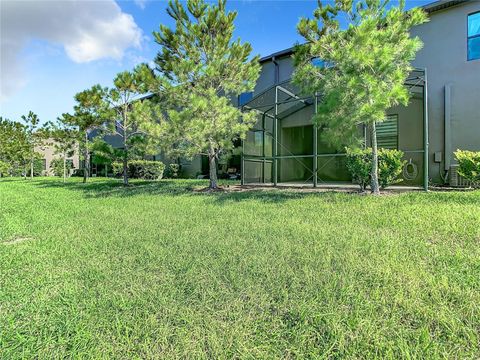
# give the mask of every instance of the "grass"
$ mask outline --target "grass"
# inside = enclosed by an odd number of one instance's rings
[[[117,181],[95,180],[86,185],[73,178],[65,185],[55,178],[30,181],[0,179],[0,359],[36,358],[43,359],[71,358],[254,359],[288,358],[386,358],[427,359],[442,358],[480,359],[480,192],[408,193],[377,198],[350,194],[329,193],[307,194],[285,191],[257,191],[237,193],[193,193],[188,187],[205,184],[201,181],[163,181],[156,183],[137,182],[125,190]]]

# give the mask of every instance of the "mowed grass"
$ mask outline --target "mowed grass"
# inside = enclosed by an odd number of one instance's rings
[[[55,178],[30,181],[0,179],[0,359],[38,358],[187,359],[359,358],[432,359],[439,358],[480,359],[480,192],[409,193],[378,197],[333,193],[306,194],[286,191],[257,191],[238,193],[194,193],[190,187],[207,184],[201,181],[165,180],[156,183],[136,182],[126,190],[115,180],[94,180],[86,185],[73,178],[65,185]]]

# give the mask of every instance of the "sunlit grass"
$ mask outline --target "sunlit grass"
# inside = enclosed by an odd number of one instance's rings
[[[436,193],[408,193],[377,198],[350,194],[321,193],[315,194],[280,191],[205,194],[192,192],[190,188],[207,183],[195,180],[136,182],[125,190],[118,181],[97,179],[86,185],[72,178],[65,186],[56,178],[31,181],[0,179],[0,359],[35,358],[43,359],[66,358],[185,358],[194,359],[265,358],[480,358],[480,192]]]

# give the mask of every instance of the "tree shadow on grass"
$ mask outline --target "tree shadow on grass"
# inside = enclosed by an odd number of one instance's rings
[[[323,192],[308,192],[296,191],[285,189],[280,190],[276,189],[265,190],[261,189],[250,189],[242,191],[231,191],[230,185],[235,184],[227,182],[219,184],[224,187],[224,191],[205,192],[198,190],[207,187],[208,182],[204,180],[172,180],[166,179],[159,181],[132,181],[130,185],[125,188],[120,181],[111,179],[102,181],[94,180],[85,184],[78,181],[72,181],[64,183],[60,181],[44,180],[39,180],[34,183],[41,188],[50,188],[65,189],[82,193],[85,198],[99,198],[118,197],[123,198],[146,195],[151,196],[188,196],[203,197],[214,203],[221,205],[227,203],[254,200],[269,203],[281,203],[289,200],[300,199],[308,197],[320,197],[325,200],[330,201],[337,201],[333,191]]]
[[[64,183],[60,181],[49,181],[51,180],[37,181],[36,183],[39,187],[46,188],[66,189],[83,193],[86,198],[119,197],[128,197],[142,195],[176,195],[190,192],[194,186],[200,186],[202,182],[193,182],[190,184],[178,184],[173,180],[149,181],[132,181],[129,186],[123,186],[122,182],[114,179],[99,181],[95,179],[86,183],[75,181],[68,181]]]

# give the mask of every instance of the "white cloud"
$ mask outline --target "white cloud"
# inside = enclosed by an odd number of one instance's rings
[[[26,81],[25,69],[20,56],[21,52],[28,44],[29,40],[38,39],[61,45],[70,59],[77,63],[82,63],[105,58],[121,59],[128,48],[133,47],[140,47],[142,40],[142,32],[135,22],[132,16],[123,12],[114,0],[89,1],[79,0],[63,0],[27,1],[1,0],[0,4],[1,8],[1,26],[0,35],[1,39],[0,74],[1,78],[0,95],[0,101],[5,100],[24,85]]]
[[[147,0],[134,0],[134,3],[143,10],[146,6]]]

